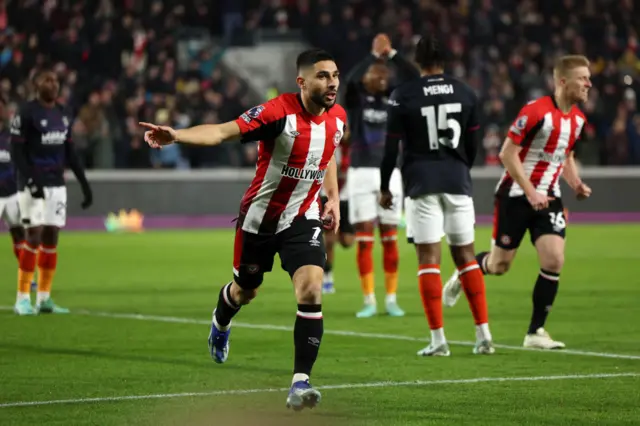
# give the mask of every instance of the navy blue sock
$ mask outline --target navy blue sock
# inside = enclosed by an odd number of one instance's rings
[[[548,314],[552,307],[558,290],[559,278],[559,274],[551,272],[541,269],[534,288],[532,297],[533,305],[533,311],[530,324],[528,331],[529,334],[535,334],[539,327],[544,327]]]

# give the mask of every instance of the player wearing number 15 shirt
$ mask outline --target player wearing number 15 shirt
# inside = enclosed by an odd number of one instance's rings
[[[446,235],[453,259],[458,269],[476,323],[476,342],[474,353],[490,354],[494,352],[489,329],[484,280],[474,255],[474,230],[475,218],[470,171],[476,155],[479,125],[477,112],[478,100],[472,89],[462,82],[444,73],[445,55],[444,44],[430,33],[420,40],[416,49],[416,61],[421,67],[421,78],[401,85],[393,92],[389,101],[385,154],[381,167],[381,206],[389,209],[393,200],[388,186],[401,142],[403,146],[402,157],[402,174],[406,194],[411,200],[407,217],[407,230],[412,233],[419,261],[418,273],[421,297],[431,331],[431,344],[417,353],[423,356],[448,356],[450,352],[444,333],[441,302],[442,284],[440,274],[440,240]]]

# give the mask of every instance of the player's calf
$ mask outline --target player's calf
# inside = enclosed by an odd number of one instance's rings
[[[208,343],[210,354],[216,363],[223,363],[227,360],[229,351],[229,340],[231,328],[231,322],[233,318],[239,311],[242,305],[248,304],[257,294],[257,289],[244,289],[238,285],[235,281],[232,281],[222,287],[219,294],[217,305],[213,313],[212,323],[208,339]],[[261,281],[261,275],[259,278],[258,286]]]
[[[561,349],[565,347],[564,343],[553,340],[545,329],[546,320],[555,300],[559,287],[560,273],[564,263],[564,239],[557,235],[543,235],[537,239],[535,243],[541,267],[534,288],[532,298],[533,306],[531,319],[524,343],[525,347],[544,349]]]
[[[476,344],[474,348],[474,353],[479,354],[492,354],[494,350],[492,343],[492,337],[489,329],[488,320],[488,308],[487,304],[484,277],[480,267],[475,258],[473,242],[465,244],[471,238],[455,238],[455,234],[448,237],[452,243],[450,246],[451,254],[457,269],[461,287],[467,298],[474,320],[476,328]],[[459,243],[462,245],[454,245],[454,243]]]
[[[360,276],[361,286],[364,298],[364,308],[355,315],[359,318],[366,318],[374,316],[377,313],[375,293],[375,283],[373,263],[373,248],[374,242],[373,223],[361,223],[356,225],[357,259],[358,270]]]
[[[294,331],[294,371],[291,389],[287,398],[287,406],[298,410],[306,407],[313,408],[320,400],[320,393],[311,387],[309,381],[312,369],[317,359],[324,329],[321,300],[322,290],[322,268],[315,266],[303,266],[296,271],[292,278],[298,303]]]
[[[389,225],[381,225],[380,229],[383,248],[383,266],[385,273],[385,291],[386,289],[385,305],[387,313],[391,316],[398,317],[404,316],[404,312],[399,306],[397,302],[398,272],[399,254],[397,240],[397,230],[395,226]]]

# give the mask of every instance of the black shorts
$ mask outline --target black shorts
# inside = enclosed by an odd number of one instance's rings
[[[271,271],[276,253],[280,256],[282,268],[292,276],[302,266],[313,265],[324,268],[326,257],[321,221],[315,220],[310,220],[303,217],[294,220],[290,227],[276,234],[264,235],[249,233],[241,229],[241,224],[237,225],[234,247],[234,279],[241,288],[249,290],[259,287],[263,280],[264,273]]]
[[[339,232],[346,234],[355,234],[355,230],[353,226],[349,221],[349,205],[347,200],[341,200],[339,208],[340,208],[340,221]],[[327,200],[327,196],[322,196],[321,200],[322,205],[323,207]]]
[[[566,219],[562,201],[559,197],[550,201],[548,208],[538,211],[534,210],[525,196],[513,197],[500,196],[495,198],[493,222],[493,237],[495,245],[506,250],[515,249],[519,247],[526,232],[528,229],[532,245],[540,236],[551,234],[565,238],[566,232]]]

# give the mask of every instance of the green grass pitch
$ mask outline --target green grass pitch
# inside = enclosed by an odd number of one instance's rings
[[[412,247],[401,240],[399,303],[408,312],[405,318],[378,317],[361,321],[354,317],[362,302],[353,250],[338,249],[335,270],[337,293],[324,297],[325,335],[311,382],[323,388],[323,402],[316,410],[296,413],[285,410],[286,391],[291,379],[295,301],[288,276],[278,268],[268,275],[257,299],[237,316],[228,364],[218,365],[211,361],[206,346],[210,317],[221,285],[231,278],[232,238],[231,231],[151,232],[135,235],[66,232],[62,235],[54,295],[57,302],[73,310],[71,315],[17,318],[7,308],[14,303],[16,268],[6,233],[5,249],[0,255],[1,286],[0,337],[0,425],[245,425],[450,425],[636,425],[640,420],[640,226],[631,225],[571,226],[559,294],[547,327],[554,337],[567,343],[567,353],[519,350],[529,320],[532,288],[537,272],[536,255],[527,242],[520,251],[508,276],[486,279],[492,331],[499,348],[494,356],[475,356],[470,353],[475,328],[465,299],[444,312],[447,337],[453,342],[451,358],[419,358],[415,352],[424,346],[428,331],[417,290],[416,258]],[[384,300],[379,243],[375,251],[378,301]],[[489,229],[479,228],[477,249],[488,248]],[[452,262],[445,256],[443,279],[448,278]],[[36,404],[16,406],[17,401]]]

